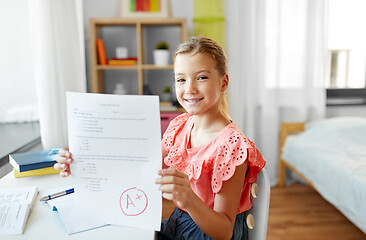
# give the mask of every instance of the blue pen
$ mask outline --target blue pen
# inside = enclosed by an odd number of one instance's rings
[[[63,191],[53,194],[45,196],[40,199],[40,201],[46,201],[59,197],[64,196],[68,194],[74,193],[74,188],[73,188]]]

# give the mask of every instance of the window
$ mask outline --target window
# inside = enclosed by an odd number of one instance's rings
[[[366,8],[366,1],[352,0],[331,0],[329,3],[328,26],[328,41],[329,63],[329,76],[326,81],[327,93],[327,103],[330,105],[353,105],[366,104],[366,31],[364,27],[366,20],[366,15],[363,13]]]

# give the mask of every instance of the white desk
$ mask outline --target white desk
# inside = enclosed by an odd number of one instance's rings
[[[115,239],[124,240],[142,240],[149,239],[153,240],[155,235],[154,231],[141,229],[117,226],[107,226],[79,233],[71,235],[68,235],[59,216],[48,207],[46,203],[41,203],[39,200],[41,196],[37,195],[32,211],[29,217],[22,235],[18,235],[0,236],[0,239],[5,239],[9,240],[16,239],[43,240],[72,239],[87,240],[100,239],[111,240]],[[71,184],[71,177],[67,178],[63,178],[56,174],[56,175],[37,176],[22,178],[13,178],[13,172],[11,172],[0,179],[0,189],[21,187],[30,186],[37,186],[39,191],[65,185]]]

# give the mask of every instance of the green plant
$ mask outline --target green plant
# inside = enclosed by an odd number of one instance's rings
[[[162,41],[158,43],[155,47],[155,49],[164,49],[168,50],[169,48],[169,44],[166,42]]]
[[[163,91],[163,93],[170,93],[171,91],[171,87],[170,86],[166,86]]]

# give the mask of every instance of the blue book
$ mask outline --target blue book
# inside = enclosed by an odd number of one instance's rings
[[[22,172],[38,169],[49,167],[53,166],[56,162],[56,159],[59,154],[59,152],[60,148],[55,148],[53,149],[43,150],[39,151],[22,153],[18,153],[9,155],[9,162],[19,173]]]

